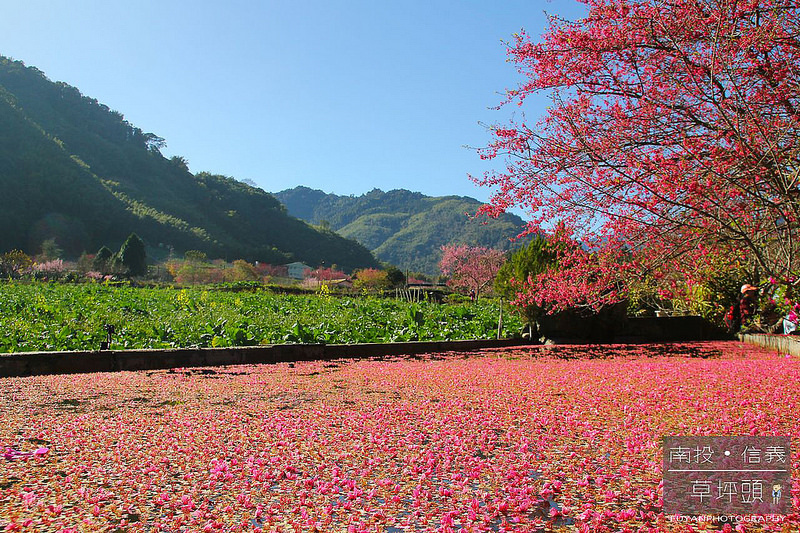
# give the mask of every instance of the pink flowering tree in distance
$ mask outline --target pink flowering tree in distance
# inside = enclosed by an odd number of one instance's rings
[[[492,284],[498,271],[505,261],[505,256],[502,251],[481,247],[473,247],[466,245],[451,245],[442,246],[442,256],[439,266],[443,274],[449,277],[447,284],[457,290],[467,292],[474,289],[476,298],[488,289]]]
[[[322,267],[309,271],[307,277],[310,277],[320,281],[329,281],[341,279],[347,279],[348,277],[343,271],[339,270],[334,266],[332,267]]]
[[[508,55],[525,80],[507,93],[505,104],[523,105],[529,95],[547,91],[553,101],[545,116],[533,124],[522,117],[492,128],[493,141],[479,153],[483,159],[504,159],[504,169],[472,179],[495,190],[490,203],[481,210],[495,215],[517,205],[532,213],[529,231],[551,231],[558,223],[565,229],[558,238],[582,244],[565,248],[558,266],[529,281],[529,297],[555,301],[565,306],[580,302],[598,307],[624,297],[626,282],[646,276],[668,279],[678,273],[689,281],[707,271],[709,259],[746,263],[752,272],[797,284],[800,201],[800,10],[795,0],[672,0],[584,0],[589,10],[585,18],[574,22],[551,18],[549,28],[538,42],[522,31],[509,45]]]

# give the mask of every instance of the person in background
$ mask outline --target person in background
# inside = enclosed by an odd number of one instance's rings
[[[783,329],[784,334],[798,334],[798,325],[800,322],[800,304],[794,304],[792,308],[787,315],[783,320]]]
[[[764,305],[760,312],[755,324],[754,325],[758,331],[765,333],[783,333],[783,323],[784,317],[782,317],[777,308],[775,300],[769,299]]]
[[[744,284],[741,288],[739,297],[737,302],[732,305],[725,317],[725,321],[730,333],[734,334],[739,332],[744,324],[747,324],[752,321],[758,307],[758,288],[749,284]]]

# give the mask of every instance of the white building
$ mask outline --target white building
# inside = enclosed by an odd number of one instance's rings
[[[294,262],[286,265],[288,272],[288,276],[291,278],[300,280],[304,279],[306,271],[311,270],[311,267],[301,262]]]

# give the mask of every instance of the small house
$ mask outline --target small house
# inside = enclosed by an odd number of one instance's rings
[[[307,271],[311,270],[311,267],[301,262],[293,262],[284,266],[287,268],[289,277],[295,279],[302,280],[305,276]]]

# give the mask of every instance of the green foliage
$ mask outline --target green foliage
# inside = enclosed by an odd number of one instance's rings
[[[355,277],[354,286],[359,289],[378,290],[384,290],[390,288],[390,282],[386,271],[370,268],[372,269],[363,269],[355,272]]]
[[[42,242],[41,247],[41,251],[39,257],[41,261],[48,261],[56,259],[61,258],[63,254],[63,250],[59,246],[54,238],[50,238]]]
[[[261,279],[261,276],[255,266],[243,260],[239,259],[234,261],[232,266],[227,273],[226,277],[228,281],[235,282],[256,281]]]
[[[0,255],[0,276],[7,278],[17,279],[32,266],[33,262],[32,258],[20,250],[13,250]]]
[[[473,198],[455,196],[429,197],[420,193],[403,190],[383,191],[376,189],[358,197],[333,195],[305,187],[297,187],[274,194],[286,206],[290,214],[312,223],[328,222],[330,227],[342,235],[356,240],[374,252],[379,259],[406,269],[437,275],[442,246],[446,244],[465,244],[503,250],[508,250],[511,246],[509,239],[521,233],[525,227],[525,222],[514,214],[505,214],[495,219],[486,217],[470,218],[482,204]]]
[[[689,284],[683,293],[676,294],[673,300],[673,307],[685,310],[693,314],[700,315],[715,323],[722,324],[724,315],[729,307],[739,299],[741,286],[750,279],[747,270],[736,265],[719,265],[717,269],[710,273],[702,282]]]
[[[404,286],[406,282],[406,277],[401,270],[394,266],[390,266],[385,269],[390,288],[395,288]]]
[[[104,324],[115,325],[113,348],[160,348],[202,346],[237,346],[291,342],[350,343],[495,338],[499,309],[496,304],[488,300],[469,305],[444,305],[422,302],[412,304],[389,299],[279,295],[263,290],[236,292],[199,288],[181,289],[154,289],[107,285],[102,283],[82,284],[29,283],[7,282],[0,285],[0,352],[13,352],[43,350],[81,350],[97,348],[105,337]],[[519,332],[522,324],[517,317],[505,317],[506,332]]]
[[[125,268],[129,276],[142,276],[147,273],[146,254],[145,244],[135,233],[131,233],[122,246],[119,252],[119,258],[121,263]]]
[[[298,259],[312,265],[336,263],[346,270],[377,266],[377,261],[365,247],[331,232],[320,232],[303,222],[286,215],[285,208],[270,194],[225,176],[202,173],[192,176],[183,157],[164,158],[159,151],[165,141],[154,134],[145,132],[127,122],[122,115],[64,83],[52,83],[41,71],[0,56],[0,189],[0,251],[18,249],[34,255],[43,241],[55,238],[68,257],[77,257],[85,250],[97,249],[104,244],[119,246],[132,231],[148,243],[162,243],[177,251],[200,250],[212,257],[234,257],[281,265]]]
[[[167,263],[166,267],[175,282],[182,285],[191,284],[191,285],[198,284],[221,283],[226,279],[224,267],[214,264],[205,260],[205,255],[195,254],[190,253],[191,251],[187,253],[187,259],[183,261],[174,260]]]
[[[632,316],[652,316],[654,312],[665,307],[665,303],[658,293],[658,283],[650,276],[643,276],[638,279],[634,280],[629,284],[627,292],[628,308],[628,314]]]
[[[201,251],[195,250],[188,250],[184,253],[184,257],[187,261],[194,262],[205,262],[207,259],[207,254]]]
[[[447,294],[444,298],[444,302],[448,304],[466,304],[471,302],[473,300],[468,296],[457,293]]]
[[[517,297],[517,293],[522,290],[522,284],[526,282],[530,276],[536,276],[555,266],[557,262],[557,251],[542,235],[535,235],[527,246],[511,254],[509,260],[500,268],[494,282],[494,288],[496,293],[509,301],[514,301]],[[528,324],[534,324],[542,311],[536,304],[519,307]]]
[[[185,172],[189,172],[188,161],[184,157],[180,156],[173,156],[170,160],[171,163],[181,171]]]
[[[92,264],[93,270],[104,274],[110,273],[112,269],[113,252],[107,246],[102,246],[95,255]]]
[[[663,310],[684,314],[698,315],[722,326],[725,313],[739,298],[741,285],[755,278],[741,262],[723,257],[708,256],[704,265],[698,269],[698,279],[689,280],[676,273],[669,277],[656,277],[650,274],[641,275],[638,279],[632,280],[628,288],[628,313],[635,316],[643,316],[652,315],[654,311]]]

